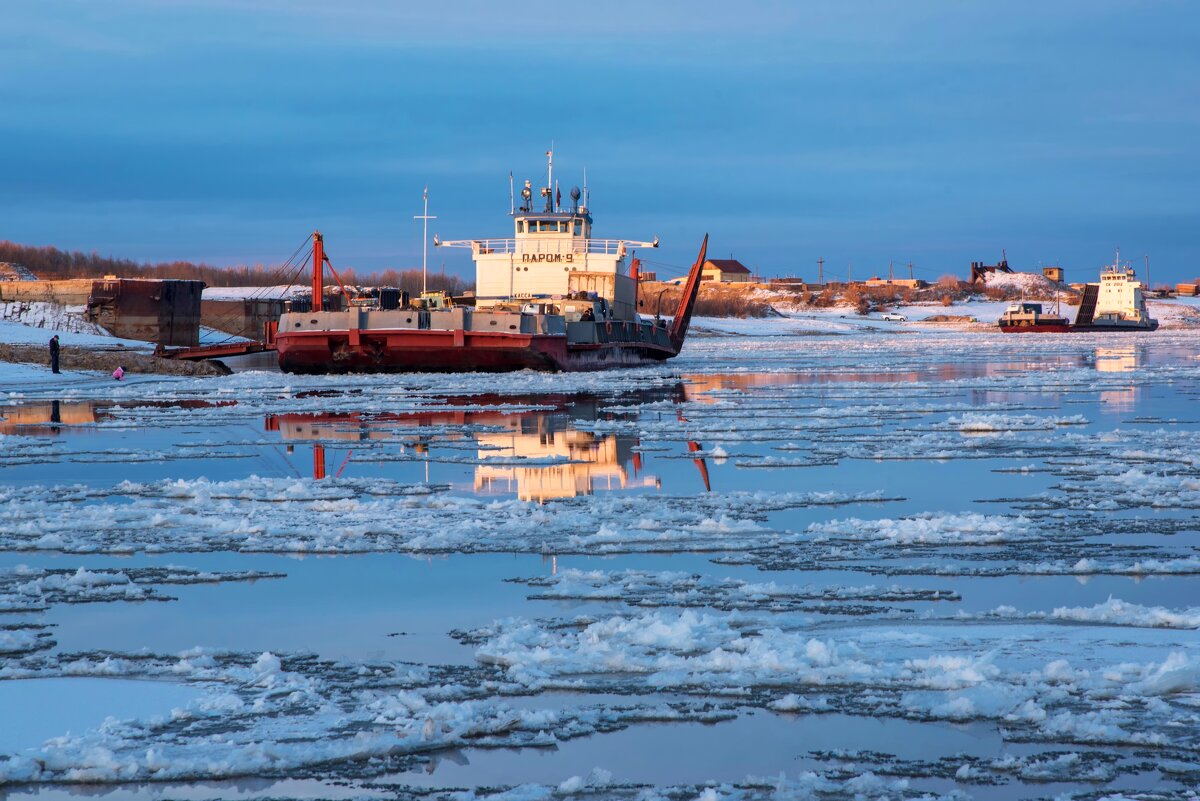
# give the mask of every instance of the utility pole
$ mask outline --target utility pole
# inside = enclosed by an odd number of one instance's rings
[[[423,193],[424,207],[424,211],[423,215],[414,215],[414,219],[423,219],[423,251],[422,274],[422,293],[424,294],[427,290],[427,275],[428,221],[437,217],[428,215],[428,187],[426,186]]]
[[[888,280],[890,284],[894,279],[894,260],[889,259],[889,275]]]
[[[910,261],[907,266],[908,266],[909,278],[910,281],[913,280],[913,265]]]
[[[852,282],[851,274],[851,270],[852,264],[848,261],[847,274],[847,286]]]
[[[1149,259],[1148,254],[1145,255],[1146,273],[1146,285],[1148,290],[1151,291],[1153,290],[1152,286],[1150,282],[1150,276]]]
[[[818,279],[818,285],[824,286],[823,269],[824,260],[822,256],[818,260],[818,266],[819,270]]]

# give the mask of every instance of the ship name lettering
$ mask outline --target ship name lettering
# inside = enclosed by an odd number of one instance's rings
[[[522,254],[522,263],[574,263],[574,254],[548,253],[538,253],[528,254]]]

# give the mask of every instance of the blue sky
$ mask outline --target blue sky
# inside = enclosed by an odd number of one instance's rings
[[[504,236],[509,232],[507,175],[537,180],[551,139],[556,147],[556,173],[568,188],[587,169],[598,236],[662,239],[652,259],[663,273],[688,262],[706,231],[717,254],[735,256],[764,273],[814,277],[816,258],[825,257],[827,274],[864,276],[913,261],[919,278],[966,273],[969,260],[998,258],[1003,247],[1018,270],[1059,261],[1073,280],[1091,279],[1117,246],[1140,267],[1149,253],[1154,282],[1200,276],[1200,4],[1193,2],[863,2],[599,2],[576,4],[449,2],[109,0],[105,3],[46,0],[12,4],[1,29],[0,238],[149,260],[186,259],[222,264],[279,262],[315,227],[324,231],[335,264],[363,269],[420,266],[420,189],[429,184],[435,231],[445,238]],[[471,271],[464,251],[432,251],[431,262],[457,272]]]

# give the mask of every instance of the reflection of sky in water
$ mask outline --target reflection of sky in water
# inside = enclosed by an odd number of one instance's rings
[[[1005,750],[998,733],[983,726],[930,725],[901,720],[877,719],[866,720],[842,715],[779,715],[759,712],[717,725],[695,724],[650,724],[599,737],[568,741],[553,749],[516,753],[505,751],[478,751],[437,760],[425,770],[388,777],[418,786],[460,785],[481,772],[497,776],[497,782],[517,784],[526,781],[556,783],[571,775],[586,775],[595,767],[618,766],[622,781],[651,783],[734,782],[749,776],[778,775],[782,765],[789,775],[817,767],[814,760],[804,758],[812,751],[833,749],[868,750],[895,754],[903,758],[918,759],[929,753],[946,751],[996,758]]]
[[[1009,506],[989,500],[1041,494],[1057,480],[1045,472],[993,472],[1041,460],[1001,458],[912,461],[846,457],[833,464],[781,469],[739,467],[738,460],[781,456],[778,439],[728,442],[726,458],[712,458],[711,427],[723,420],[724,403],[752,403],[760,419],[788,419],[796,406],[873,404],[881,398],[843,387],[879,385],[896,411],[881,424],[837,434],[885,443],[892,432],[946,419],[947,412],[903,414],[934,396],[941,405],[1017,404],[1024,415],[1082,415],[1092,422],[1071,431],[1094,432],[1118,428],[1127,417],[1190,419],[1195,399],[1188,387],[1159,383],[1147,391],[1137,385],[1138,369],[1179,363],[1195,355],[1124,343],[1037,362],[999,360],[879,371],[848,370],[685,375],[677,386],[638,395],[449,399],[425,412],[280,414],[212,426],[125,426],[132,413],[100,402],[33,402],[1,409],[0,433],[37,435],[68,444],[68,451],[161,450],[208,443],[240,457],[98,464],[72,460],[2,469],[0,480],[11,483],[90,483],[208,477],[346,475],[451,484],[453,492],[544,501],[606,492],[692,494],[741,490],[868,492],[881,489],[905,499],[882,506],[808,507],[767,513],[764,525],[796,531],[832,518],[897,516],[928,511],[1005,513]],[[763,572],[747,565],[713,565],[709,555],[629,555],[610,558],[489,554],[423,558],[392,554],[315,557],[213,553],[112,556],[0,553],[0,566],[109,567],[174,564],[202,570],[255,569],[287,573],[287,579],[170,588],[172,603],[59,605],[35,618],[51,625],[63,651],[96,649],[178,651],[196,646],[253,651],[311,651],[326,658],[471,664],[475,650],[446,636],[449,630],[473,628],[498,617],[602,615],[615,607],[599,602],[527,600],[530,588],[504,580],[562,570],[673,570],[785,584],[889,585],[959,591],[962,601],[902,603],[912,613],[982,612],[1006,603],[1024,611],[1099,604],[1112,595],[1133,603],[1174,607],[1194,595],[1195,578],[879,576],[853,570]],[[717,725],[647,726],[568,742],[556,751],[477,751],[439,756],[431,773],[395,777],[419,785],[558,781],[598,766],[612,769],[620,781],[658,782],[724,780],[805,769],[807,751],[820,748],[865,748],[918,757],[965,752],[994,757],[1023,747],[1001,744],[994,729],[830,716],[817,718],[758,713]],[[142,682],[60,681],[61,686],[120,714],[159,714],[189,698],[187,689],[159,684],[133,699]],[[956,381],[1084,368],[1104,377],[1130,376],[1126,387],[1058,386],[1041,393],[1029,380],[1017,391]],[[250,782],[203,786],[168,795],[220,796],[337,794],[324,784]],[[595,424],[677,419],[677,409],[697,421],[666,438],[649,440]],[[30,694],[14,683],[0,683],[0,714],[26,716],[57,687],[49,681]],[[86,702],[74,718],[49,718],[23,734],[29,746],[63,726],[94,725]],[[1047,430],[1034,436],[1052,446],[1062,431]],[[1170,538],[1136,534],[1128,546]],[[521,401],[549,408],[511,411]],[[669,736],[671,749],[654,748]],[[366,454],[401,458],[368,460]]]
[[[199,689],[166,682],[103,678],[72,677],[0,681],[0,719],[6,722],[0,728],[0,753],[19,750],[69,732],[80,733],[103,722],[106,717],[139,717],[168,716],[172,708],[181,707],[203,694]]]

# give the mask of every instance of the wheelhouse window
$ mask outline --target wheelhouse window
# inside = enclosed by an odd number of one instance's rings
[[[561,220],[539,220],[531,219],[527,221],[517,221],[517,233],[551,233],[568,234],[572,232],[572,225],[574,225],[574,231],[576,235],[581,235],[582,225],[581,221]]]
[[[579,219],[575,219],[573,223],[574,230],[573,231],[574,236],[579,237],[583,235],[583,221]]]

